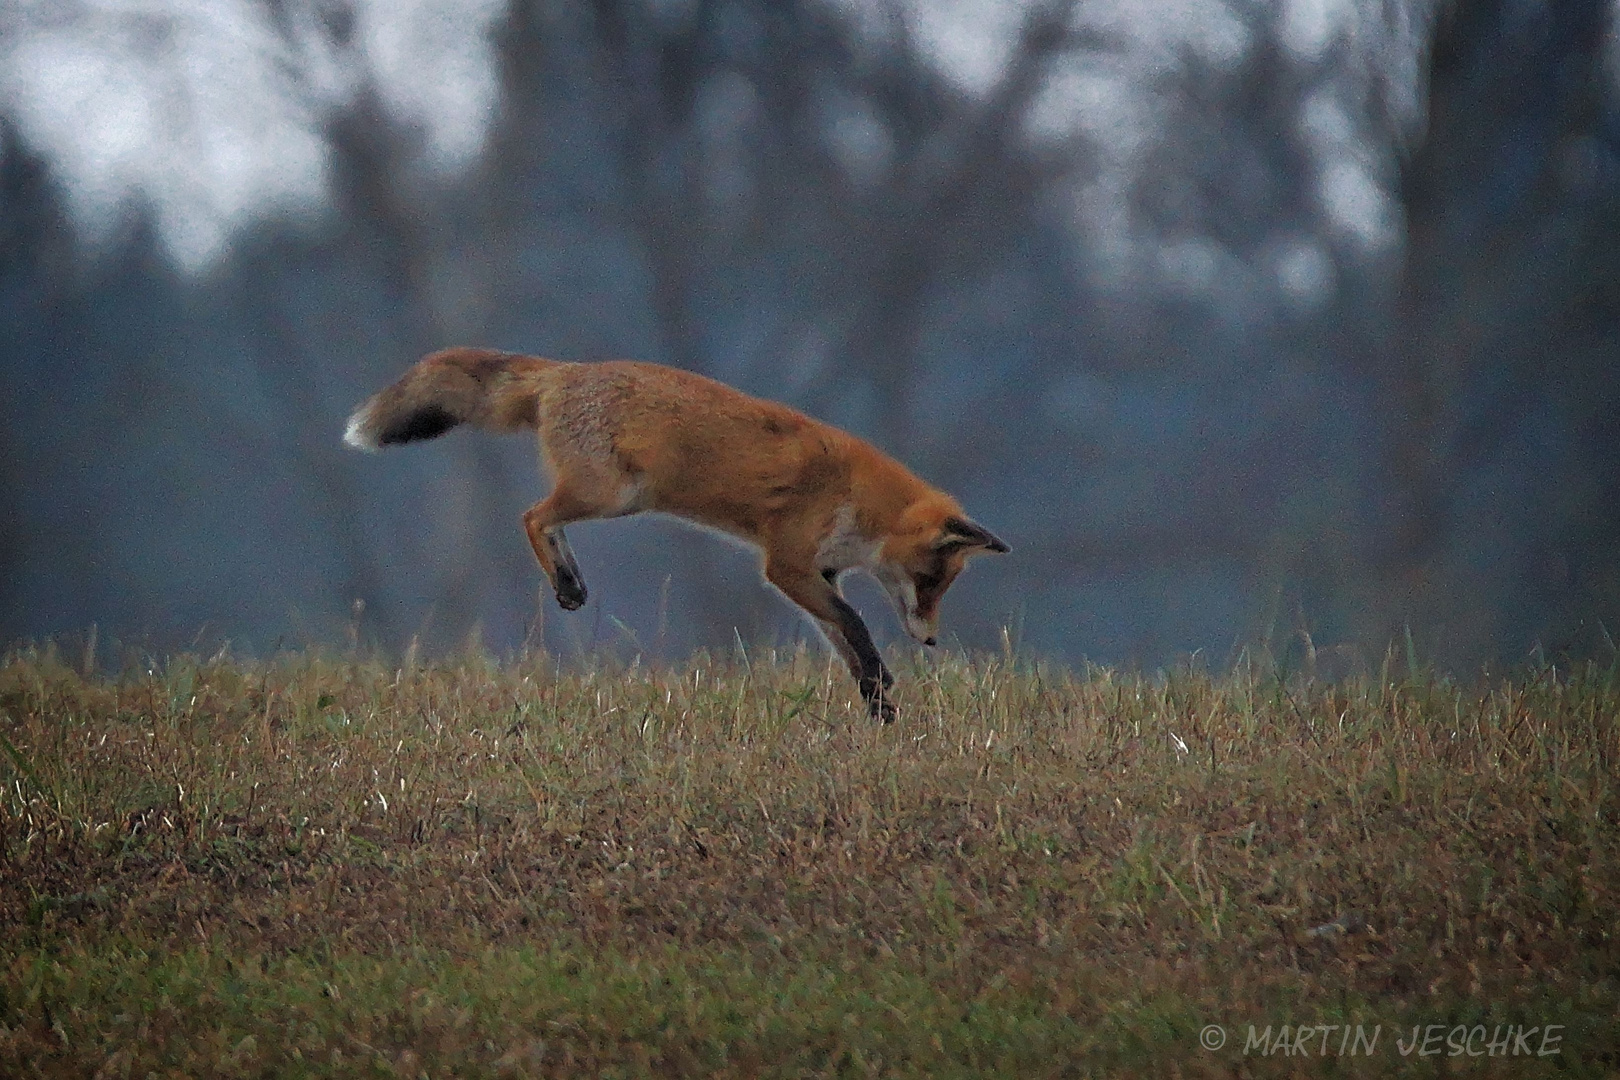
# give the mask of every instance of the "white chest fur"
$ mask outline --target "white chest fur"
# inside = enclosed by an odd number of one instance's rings
[[[858,568],[873,569],[876,565],[882,542],[864,536],[857,530],[854,509],[848,506],[839,508],[832,530],[817,548],[817,569],[840,571]]]

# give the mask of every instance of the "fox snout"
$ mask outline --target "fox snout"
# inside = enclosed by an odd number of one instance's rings
[[[925,614],[914,580],[907,575],[901,573],[880,576],[880,582],[888,593],[907,636],[926,646],[936,646],[939,612],[936,604],[931,614]]]
[[[903,611],[903,621],[908,635],[923,645],[931,647],[937,645],[937,616],[934,620],[925,619],[915,609]]]

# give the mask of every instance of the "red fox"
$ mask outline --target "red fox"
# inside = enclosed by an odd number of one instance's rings
[[[534,429],[554,485],[551,494],[522,515],[528,538],[563,610],[576,610],[586,602],[586,586],[562,528],[569,523],[657,510],[729,534],[763,550],[765,579],[811,616],[846,662],[872,715],[889,723],[897,712],[887,692],[894,683],[861,617],[842,595],[839,576],[852,568],[869,571],[889,595],[909,636],[934,646],[940,600],[972,554],[1009,551],[1008,545],[967,517],[955,499],[932,487],[876,447],[784,405],[752,397],[696,373],[640,362],[570,363],[483,349],[453,348],[431,354],[360,406],[348,421],[344,442],[363,450],[433,438],[463,423],[499,430]]]

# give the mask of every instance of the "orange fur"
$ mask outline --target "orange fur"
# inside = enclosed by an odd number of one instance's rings
[[[889,720],[895,711],[885,692],[892,681],[859,617],[843,599],[836,580],[847,569],[868,569],[891,595],[909,634],[933,645],[941,597],[970,554],[1008,550],[1006,545],[966,517],[959,504],[868,443],[779,403],[757,399],[695,373],[639,362],[565,363],[487,350],[460,348],[433,353],[355,411],[344,438],[361,449],[433,437],[463,422],[503,430],[534,427],[554,485],[551,494],[523,515],[525,530],[562,606],[571,611],[585,602],[584,582],[562,531],[571,522],[659,510],[722,531],[762,549],[765,578],[815,619],[847,662],[873,712]]]

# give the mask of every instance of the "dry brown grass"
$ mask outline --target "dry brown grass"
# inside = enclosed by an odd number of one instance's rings
[[[262,663],[186,658],[112,678],[85,676],[53,653],[28,650],[0,665],[0,1074],[677,1075],[1193,1075],[1426,1072],[1615,1074],[1620,1068],[1619,819],[1620,681],[1611,669],[1541,670],[1515,682],[1466,689],[1432,675],[1319,685],[1245,663],[1228,675],[1076,673],[988,658],[921,664],[902,674],[904,717],[887,729],[867,722],[846,679],[815,653],[562,673],[541,657],[499,664],[475,655],[421,667],[300,654]],[[1553,1057],[1401,1055],[1412,1025],[1562,1027]],[[1248,1027],[1382,1024],[1376,1053],[1347,1061],[1335,1035],[1268,1055],[1244,1049]],[[1214,1053],[1198,1045],[1204,1024],[1225,1026],[1230,1042]]]

